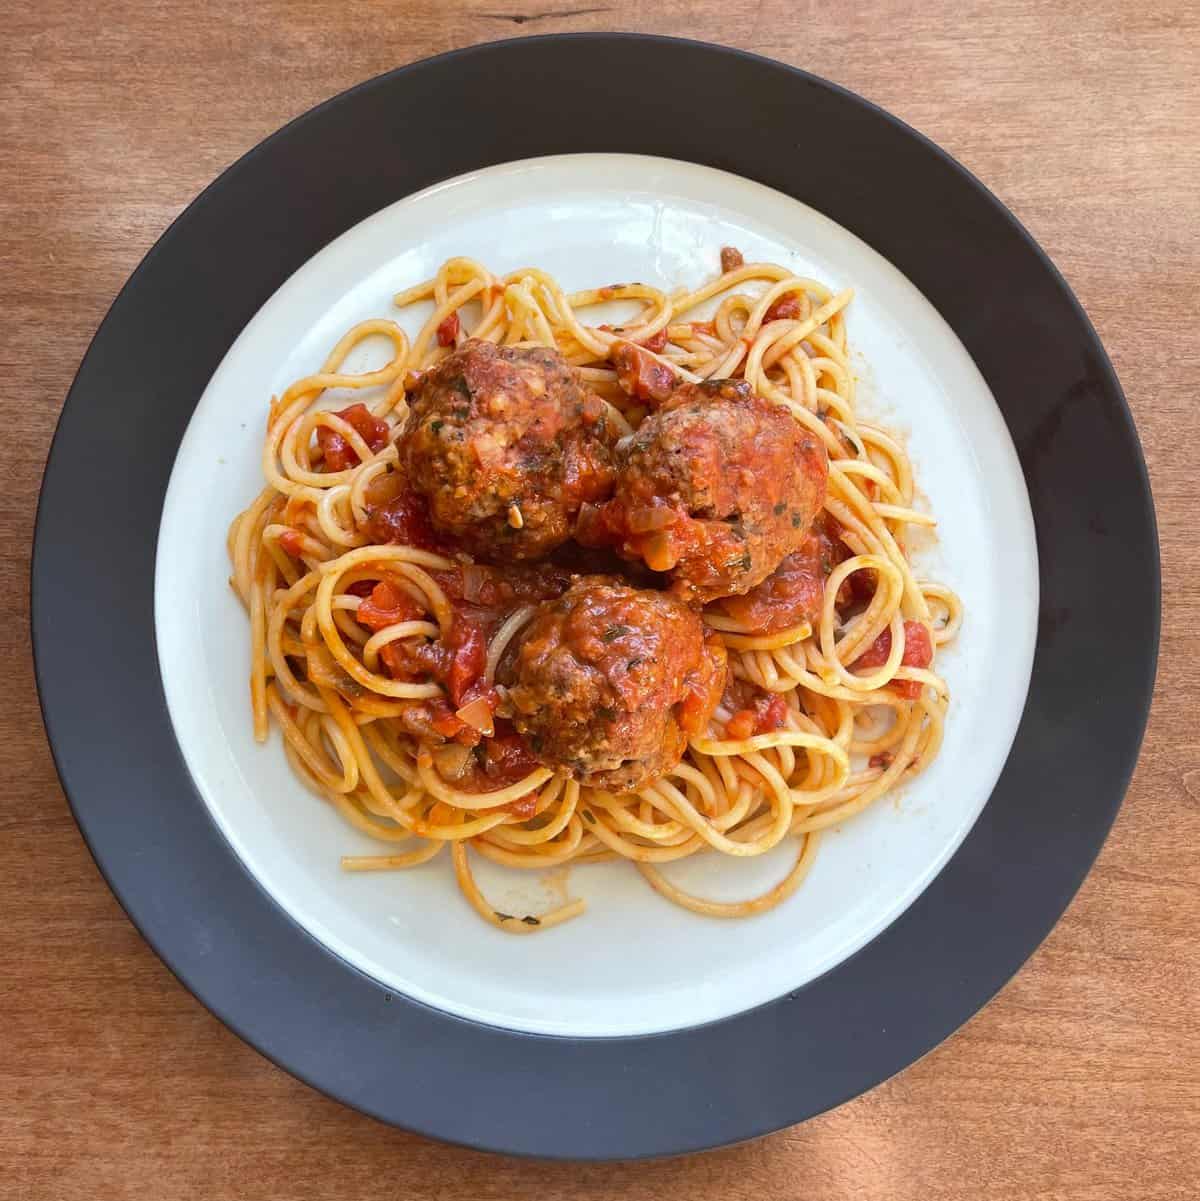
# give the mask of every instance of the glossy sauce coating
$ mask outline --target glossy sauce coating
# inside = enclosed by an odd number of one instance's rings
[[[745,594],[723,598],[719,608],[740,623],[748,633],[769,634],[789,629],[807,621],[815,627],[820,620],[826,581],[834,567],[849,554],[843,544],[832,535],[827,522],[818,517],[796,550],[787,555],[770,575]]]

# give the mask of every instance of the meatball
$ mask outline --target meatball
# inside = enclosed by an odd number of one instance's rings
[[[631,792],[671,770],[680,760],[690,735],[703,732],[726,683],[726,654],[720,641],[707,632],[698,614],[668,594],[633,588],[611,577],[580,577],[562,597],[542,603],[525,629],[515,653],[502,672],[508,679],[513,722],[541,762],[557,770],[566,770],[580,782],[615,792]]]
[[[477,557],[501,561],[542,557],[569,539],[581,504],[605,499],[612,487],[611,449],[615,437],[603,403],[583,388],[576,375],[557,352],[548,349],[501,347],[479,340],[470,340],[422,377],[411,399],[411,412],[399,442],[400,460],[410,487],[427,500],[431,526]]]
[[[589,545],[612,545],[627,559],[644,561],[654,571],[669,573],[672,593],[693,603],[746,593],[772,573],[786,555],[800,547],[824,501],[829,464],[823,445],[784,409],[757,396],[743,380],[717,380],[679,387],[658,411],[647,417],[633,434],[621,440],[616,449],[617,478],[613,497],[602,506],[587,505],[579,521],[578,538]]]

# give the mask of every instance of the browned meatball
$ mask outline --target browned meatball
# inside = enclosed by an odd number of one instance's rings
[[[718,380],[682,386],[616,448],[617,481],[613,498],[601,506],[587,505],[579,521],[578,538],[589,545],[613,545],[623,556],[670,575],[672,592],[689,601],[701,601],[744,593],[766,578],[788,553],[800,546],[824,500],[829,465],[823,446],[786,409],[756,396],[743,380]]]
[[[548,349],[499,347],[485,341],[470,340],[423,376],[411,398],[411,412],[399,442],[401,461],[409,486],[427,499],[431,525],[476,556],[499,561],[542,557],[569,538],[581,504],[606,498],[612,486],[611,448],[615,434],[605,416],[605,405],[582,387],[576,375],[557,352]]]
[[[506,669],[514,723],[536,756],[548,766],[569,771],[578,781],[615,792],[630,792],[670,771],[682,757],[689,735],[703,732],[725,686],[726,670],[725,648],[707,632],[698,614],[667,594],[633,588],[609,577],[581,577],[564,595],[539,605]]]

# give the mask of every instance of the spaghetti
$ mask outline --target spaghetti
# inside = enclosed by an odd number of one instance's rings
[[[821,832],[854,816],[927,767],[940,746],[949,693],[933,662],[961,625],[962,608],[953,591],[917,576],[907,556],[908,528],[935,524],[914,505],[913,469],[899,441],[857,415],[844,319],[851,294],[729,252],[720,275],[696,290],[669,294],[639,282],[566,294],[551,276],[533,267],[498,276],[465,257],[448,260],[433,278],[396,296],[397,307],[434,306],[413,341],[392,320],[368,320],[347,331],[316,373],[297,381],[271,403],[262,460],[266,487],[229,527],[232,586],[248,611],[251,631],[250,689],[255,737],[265,742],[273,718],[294,773],[356,828],[387,846],[383,853],[342,858],[351,872],[409,868],[449,852],[462,894],[485,921],[512,934],[545,930],[583,912],[581,899],[537,915],[499,912],[482,894],[471,872],[472,854],[518,870],[629,859],[659,894],[701,915],[738,918],[771,909],[796,891],[813,862]],[[624,434],[636,430],[647,410],[622,387],[612,360],[615,345],[626,344],[683,381],[743,378],[757,395],[782,407],[826,449],[829,481],[818,522],[821,575],[814,620],[788,619],[788,564],[750,596],[707,603],[702,618],[728,654],[731,682],[706,729],[692,735],[678,764],[627,795],[588,786],[518,754],[488,707],[454,692],[458,606],[464,594],[478,604],[495,582],[486,570],[414,533],[420,523],[400,521],[384,540],[371,520],[378,499],[403,487],[403,466],[393,437],[407,418],[409,392],[468,336],[503,346],[556,348]],[[659,866],[706,850],[737,857],[760,856],[787,839],[796,839],[796,860],[784,879],[760,897],[728,904],[692,896],[666,878]],[[544,596],[511,588],[485,647],[474,647],[484,688],[496,689],[497,670]],[[391,343],[388,363],[360,374],[343,370],[351,350],[379,336]],[[415,647],[447,669],[418,678],[388,669],[399,646]],[[630,302],[637,311],[620,327],[587,324],[580,314],[608,302]],[[370,401],[335,412],[329,405],[334,390],[354,390]],[[507,521],[519,530],[523,512],[513,504]]]

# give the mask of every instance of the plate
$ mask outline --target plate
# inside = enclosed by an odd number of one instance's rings
[[[863,946],[911,902],[961,842],[991,793],[1017,728],[1029,679],[1037,616],[1037,553],[1024,479],[1000,411],[971,359],[943,319],[896,269],[834,222],[779,192],[714,169],[666,159],[610,154],[542,158],[472,172],[397,202],[339,237],[292,276],[251,321],[214,374],[184,435],[167,493],[156,558],[156,634],[170,715],[191,774],[218,825],[251,873],[287,913],[331,950],[393,989],[463,1017],[532,1032],[584,1036],[635,1035],[681,1028],[731,1016],[803,985]],[[444,856],[414,871],[346,876],[333,853],[376,854],[379,846],[311,796],[291,771],[277,741],[265,750],[254,743],[248,717],[249,632],[244,610],[228,586],[225,533],[233,517],[261,488],[261,427],[267,399],[315,370],[348,327],[373,316],[399,316],[414,336],[433,306],[395,313],[393,294],[434,274],[443,260],[465,254],[504,274],[531,263],[550,271],[569,292],[632,278],[661,288],[696,287],[715,273],[725,244],[857,295],[848,313],[859,408],[907,439],[921,490],[939,521],[937,542],[918,556],[918,570],[956,590],[968,615],[963,633],[938,661],[953,695],[943,747],[931,769],[901,792],[825,838],[812,873],[797,896],[753,921],[714,921],[661,902],[623,861],[537,875],[477,864],[486,895],[507,912],[539,912],[564,888],[588,901],[587,917],[526,940],[497,937],[461,897]],[[721,899],[759,895],[785,875],[796,855],[791,839],[759,860],[702,855],[664,869],[692,892]],[[382,337],[345,365],[356,372],[383,365],[393,350]]]
[[[102,871],[146,937],[200,999],[251,1042],[298,1076],[379,1117],[443,1138],[528,1154],[606,1158],[678,1153],[750,1137],[828,1109],[911,1062],[976,1010],[1038,944],[1082,880],[1116,812],[1140,743],[1157,649],[1158,561],[1149,488],[1129,414],[1095,334],[1053,267],[991,195],[925,140],[855,97],[776,63],[690,42],[589,34],[477,47],[378,78],[297,120],[230,169],[167,232],[112,307],[69,396],[45,475],[34,560],[34,639],[44,712],[64,785]],[[857,292],[848,321],[867,411],[909,437],[920,484],[942,524],[923,566],[963,594],[969,621],[945,669],[954,696],[943,753],[928,775],[825,842],[812,877],[782,908],[749,922],[715,923],[663,904],[624,864],[574,869],[570,888],[590,901],[584,918],[533,939],[510,939],[482,925],[457,896],[444,862],[393,876],[343,877],[336,853],[354,850],[354,834],[294,783],[277,747],[253,746],[246,713],[244,620],[224,581],[224,525],[255,490],[264,398],[315,364],[340,331],[454,253],[473,253],[499,272],[536,261],[570,288],[625,277],[688,283],[714,270],[717,247],[730,242]],[[679,78],[682,110],[718,90],[726,98],[700,138],[664,111],[627,130],[599,130],[587,118],[603,76],[631,64]],[[484,101],[501,79],[540,76],[566,99],[538,129],[513,131]],[[744,896],[784,870],[769,859],[749,865],[700,860],[678,866],[689,887]],[[368,169],[346,171],[346,146],[373,147]],[[87,613],[76,612],[80,573],[96,586]]]

